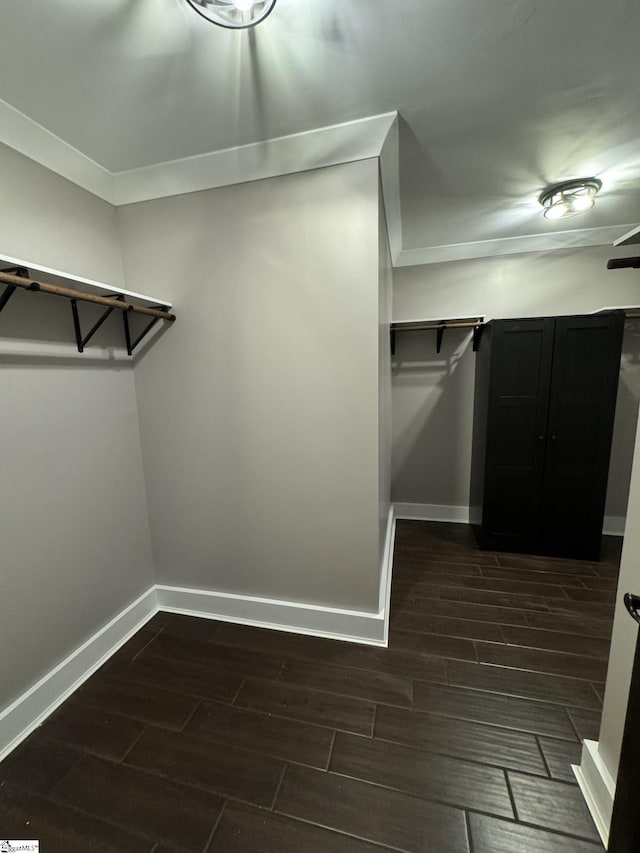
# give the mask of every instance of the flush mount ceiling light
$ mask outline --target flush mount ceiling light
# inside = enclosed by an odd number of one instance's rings
[[[596,178],[587,178],[567,181],[550,187],[544,190],[539,199],[540,204],[545,208],[544,213],[545,218],[552,220],[571,217],[592,208],[595,203],[595,197],[602,186],[602,182]]]
[[[186,0],[193,9],[210,22],[223,27],[233,29],[242,29],[252,27],[266,18],[275,6],[276,0]]]

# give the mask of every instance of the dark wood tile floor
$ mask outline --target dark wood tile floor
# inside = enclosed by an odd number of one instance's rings
[[[6,838],[40,838],[42,853],[178,853],[385,853],[597,853],[602,848],[569,766],[580,759],[580,738],[597,738],[619,560],[618,542],[607,539],[604,559],[597,564],[477,551],[467,526],[399,522],[396,543],[389,650],[159,613],[12,755],[0,765],[0,834]]]

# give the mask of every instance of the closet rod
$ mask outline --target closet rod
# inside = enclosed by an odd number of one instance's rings
[[[0,283],[32,291],[38,291],[69,299],[93,303],[125,312],[129,312],[146,315],[171,322],[175,321],[176,316],[165,310],[136,305],[119,299],[80,292],[72,289],[35,281],[30,279],[11,274],[0,272]]]
[[[483,320],[464,322],[451,322],[446,320],[441,322],[435,322],[426,324],[418,322],[414,324],[409,322],[405,323],[400,322],[392,325],[393,331],[412,331],[435,330],[443,328],[449,329],[452,328],[474,328],[483,325]]]

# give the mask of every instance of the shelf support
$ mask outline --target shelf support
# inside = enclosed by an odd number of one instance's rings
[[[122,310],[126,346],[128,355],[132,355],[133,351],[159,320],[174,322],[176,318],[169,310],[168,305],[155,308],[138,305],[125,301],[125,294],[102,296],[31,280],[27,269],[20,267],[0,270],[0,284],[5,283],[5,288],[0,297],[0,311],[2,311],[14,293],[19,288],[47,293],[70,300],[76,341],[78,352],[82,353],[90,340],[114,310]],[[100,305],[107,308],[83,338],[78,306],[79,301]],[[129,313],[143,314],[151,319],[132,343],[129,322]]]
[[[444,324],[437,327],[437,332],[436,353],[440,354],[445,330],[446,326]]]

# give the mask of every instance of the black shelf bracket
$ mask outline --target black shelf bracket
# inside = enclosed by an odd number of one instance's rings
[[[6,285],[4,290],[0,298],[0,312],[3,310],[17,289],[17,285]],[[3,272],[23,278],[29,278],[29,270],[23,267],[4,268],[2,271]]]
[[[79,313],[76,299],[70,299],[77,347],[79,353],[83,353],[84,348],[102,325],[115,309],[111,307],[106,310],[96,322],[86,335],[82,336]],[[124,301],[124,295],[119,295],[114,297],[109,295],[109,297],[118,301]]]
[[[440,355],[445,331],[449,329],[473,329],[472,345],[473,351],[477,352],[484,323],[484,316],[444,319],[440,320],[406,321],[391,323],[390,336],[391,354],[395,356],[396,346],[396,332],[436,330],[436,352]]]
[[[122,293],[115,295],[111,293],[100,296],[62,286],[34,281],[30,278],[29,270],[23,267],[0,269],[0,284],[4,283],[5,287],[0,296],[0,312],[4,309],[17,289],[42,292],[70,300],[76,345],[79,353],[83,353],[86,346],[113,311],[121,311],[123,315],[126,347],[129,356],[160,319],[173,324],[176,318],[167,305],[155,307],[134,304],[127,301]],[[78,302],[88,302],[95,305],[101,305],[106,309],[83,337]],[[140,314],[152,318],[132,342],[129,324],[129,313]]]

